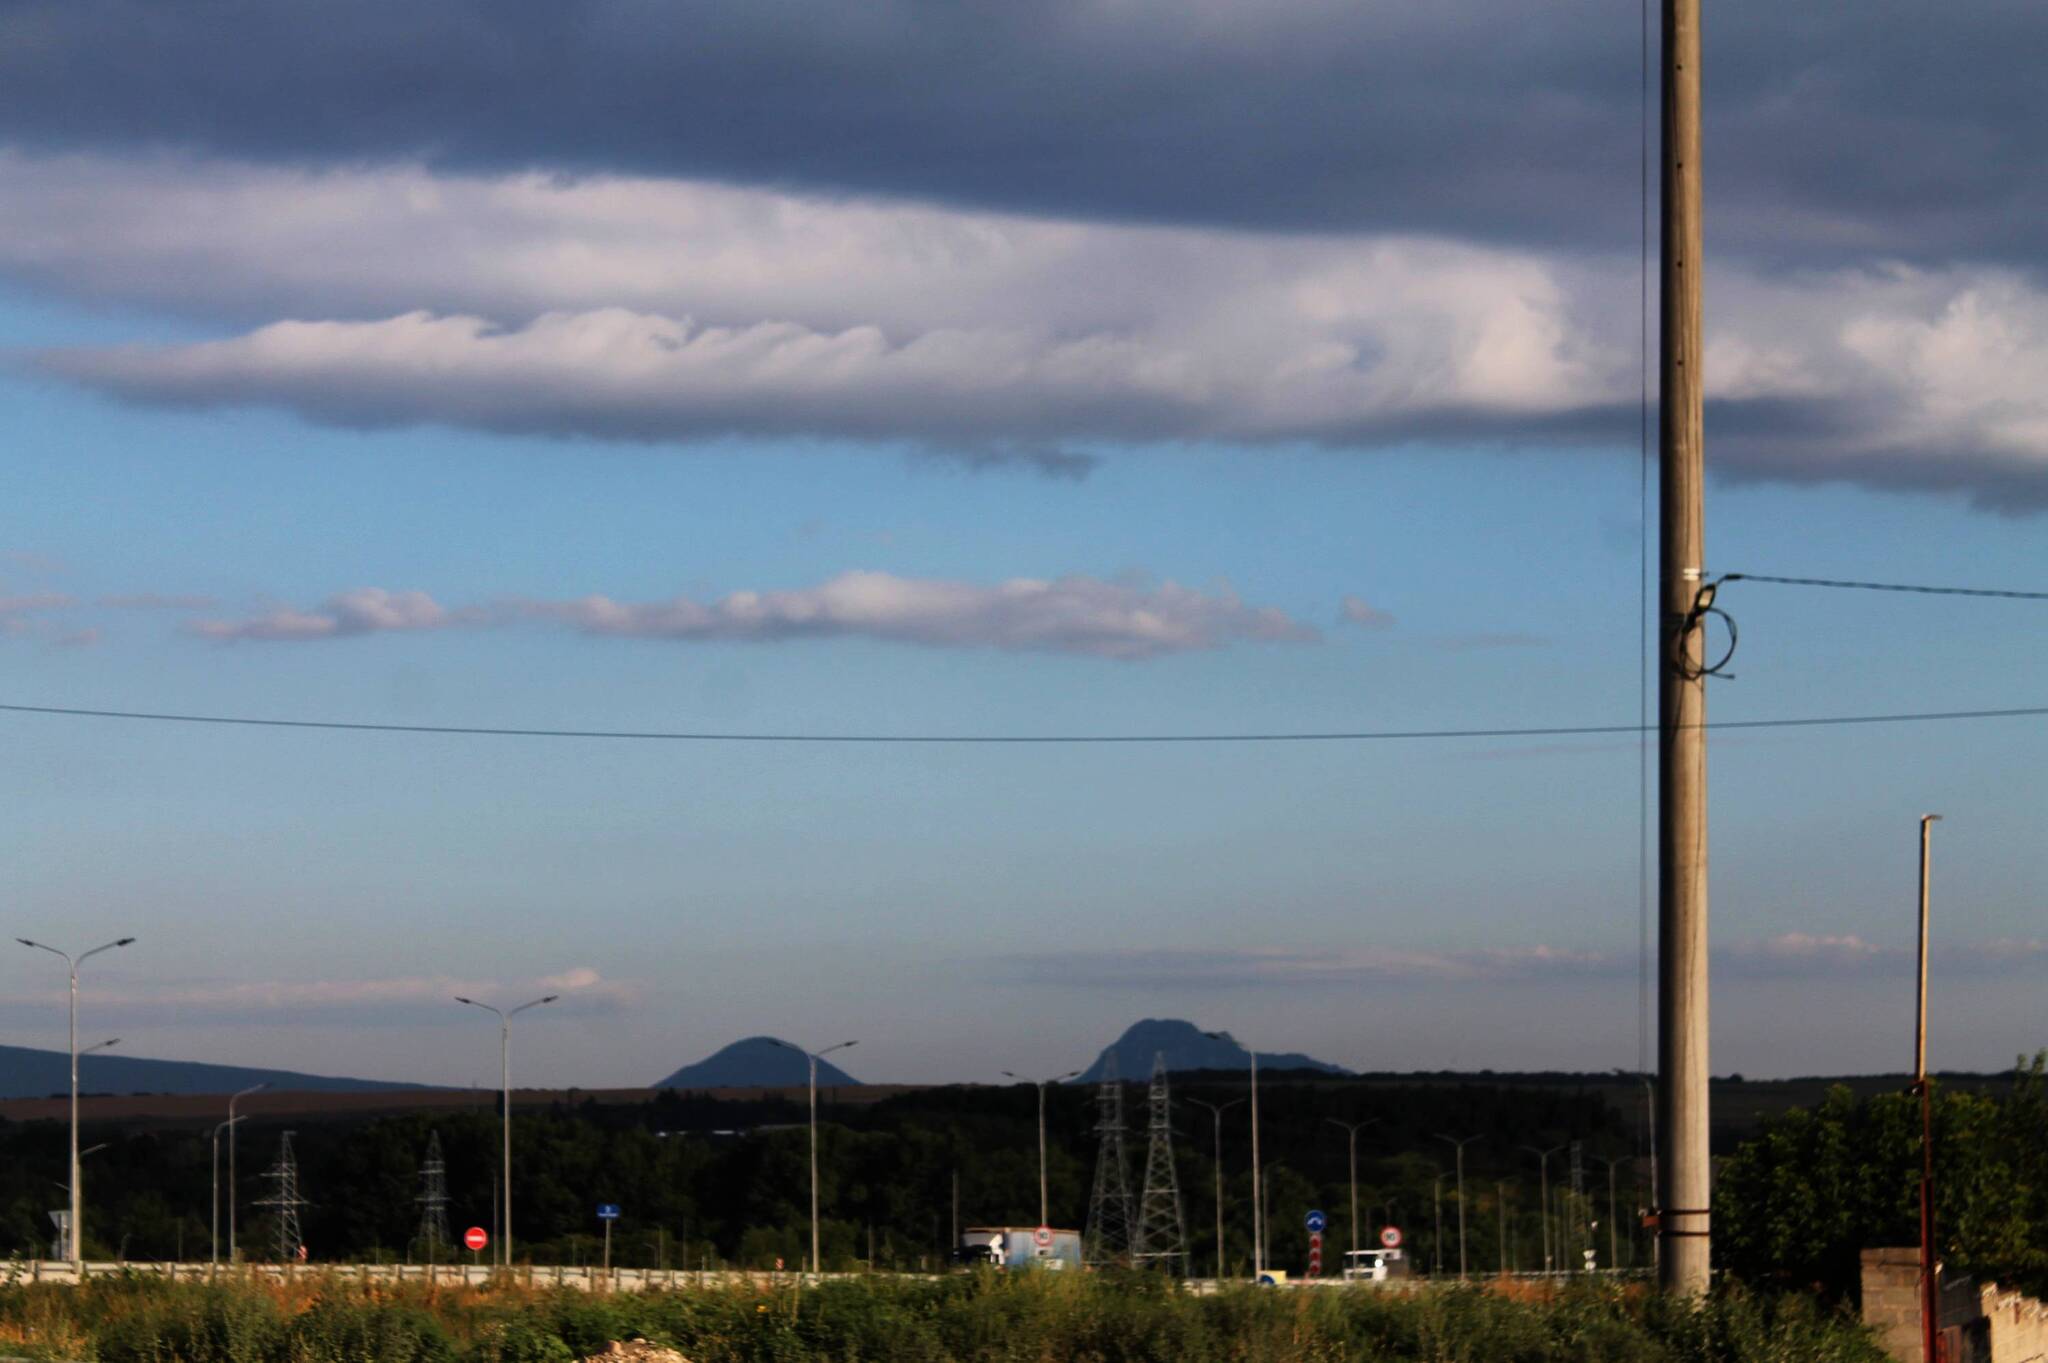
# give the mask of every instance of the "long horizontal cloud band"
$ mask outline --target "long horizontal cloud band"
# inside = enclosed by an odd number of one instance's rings
[[[424,592],[366,588],[337,596],[314,610],[283,608],[246,618],[194,620],[190,632],[220,641],[296,641],[535,620],[557,623],[594,635],[692,641],[762,641],[848,637],[930,646],[1064,653],[1133,660],[1245,642],[1311,642],[1320,632],[1274,608],[1249,605],[1228,591],[1204,593],[1171,582],[1143,585],[1072,576],[1049,580],[1015,579],[992,586],[850,571],[805,589],[737,592],[707,603],[681,597],[655,603],[623,603],[599,595],[568,601],[511,601],[451,610]]]
[[[1408,236],[1283,236],[1036,220],[887,201],[847,202],[689,182],[444,178],[407,166],[310,175],[229,165],[32,158],[0,154],[0,272],[227,320],[289,311],[295,318],[196,343],[57,350],[39,357],[48,370],[135,401],[175,405],[278,405],[326,423],[365,427],[436,423],[496,431],[650,441],[795,434],[910,444],[980,462],[1014,457],[1068,475],[1086,469],[1075,444],[1194,441],[1355,445],[1402,440],[1560,445],[1633,440],[1637,394],[1635,261]],[[2023,272],[1980,264],[1914,268],[1879,260],[1818,273],[1767,269],[1717,260],[1707,360],[1714,461],[1723,472],[1762,478],[1963,489],[1988,505],[2031,510],[2048,502],[2048,295]]]
[[[1021,954],[1003,959],[995,971],[1002,980],[1040,985],[1117,989],[1284,988],[1480,984],[1631,977],[1639,966],[1636,953],[1531,945],[1467,950],[1383,949],[1344,952],[1302,951],[1282,948],[1133,950]],[[1857,935],[1789,932],[1765,938],[1734,941],[1716,950],[1715,970],[1733,976],[1790,978],[1884,976],[1912,970],[1912,949],[1879,945]],[[2036,973],[2048,969],[2048,941],[2003,939],[1942,947],[1932,964],[1945,972],[1968,974]]]

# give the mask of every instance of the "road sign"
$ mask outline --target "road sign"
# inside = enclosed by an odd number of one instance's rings
[[[596,1213],[599,1220],[610,1221],[620,1218],[620,1208],[618,1204],[608,1203],[598,1203]]]
[[[1320,1275],[1322,1266],[1322,1256],[1323,1238],[1320,1232],[1311,1232],[1309,1239],[1309,1250],[1307,1266],[1308,1276],[1315,1277]]]
[[[1326,1228],[1327,1222],[1325,1214],[1320,1210],[1311,1210],[1306,1214],[1305,1223],[1308,1231],[1315,1234],[1319,1234]]]
[[[1034,1232],[1035,1243],[1041,1248],[1050,1247],[1053,1241],[1053,1233],[1050,1227],[1041,1225]]]
[[[1386,1248],[1391,1249],[1399,1247],[1403,1241],[1402,1233],[1397,1226],[1388,1225],[1382,1228],[1379,1234],[1380,1243]]]
[[[473,1252],[480,1252],[487,1246],[489,1237],[486,1232],[480,1227],[473,1226],[464,1233],[463,1240],[464,1245]]]

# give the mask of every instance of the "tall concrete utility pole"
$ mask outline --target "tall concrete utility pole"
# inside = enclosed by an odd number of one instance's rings
[[[1669,1291],[1698,1296],[1709,1286],[1710,1248],[1708,921],[1704,613],[1712,598],[1703,576],[1703,394],[1699,0],[1663,0],[1660,346],[1660,579],[1658,628],[1659,722],[1659,1094],[1666,1143],[1658,1195],[1662,1285]]]
[[[1914,1076],[1921,1107],[1923,1168],[1920,1188],[1920,1285],[1922,1296],[1923,1360],[1934,1363],[1938,1356],[1937,1336],[1939,1320],[1938,1265],[1935,1249],[1934,1230],[1931,1091],[1927,1069],[1927,993],[1929,938],[1931,825],[1943,816],[1929,813],[1920,819],[1919,904],[1919,928]]]

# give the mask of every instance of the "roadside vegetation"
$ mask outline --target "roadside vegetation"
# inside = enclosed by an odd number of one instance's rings
[[[362,1286],[341,1278],[207,1284],[130,1277],[97,1280],[80,1292],[46,1283],[0,1288],[0,1353],[98,1363],[565,1363],[600,1353],[613,1341],[642,1338],[678,1349],[695,1363],[1313,1363],[1347,1360],[1429,1363],[1878,1363],[1883,1357],[1860,1326],[1803,1295],[1765,1297],[1729,1290],[1696,1310],[1644,1290],[1585,1283],[1550,1291],[1443,1286],[1409,1293],[1374,1289],[1289,1291],[1243,1287],[1197,1296],[1152,1275],[1005,1275],[985,1271],[934,1279],[864,1278],[800,1288],[791,1280],[702,1290],[595,1296],[576,1291]]]

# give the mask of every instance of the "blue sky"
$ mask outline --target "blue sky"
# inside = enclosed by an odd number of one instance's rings
[[[0,333],[8,495],[0,508],[0,645],[7,703],[396,723],[721,731],[1016,734],[1295,731],[1633,723],[1639,708],[1639,478],[1635,442],[1633,164],[1618,159],[1579,238],[1544,217],[1571,177],[1505,171],[1498,217],[1422,191],[1397,214],[1349,193],[1373,166],[1303,155],[1263,209],[1197,193],[1127,146],[1130,202],[1113,204],[1117,153],[1021,103],[981,128],[994,178],[956,168],[883,116],[895,156],[791,158],[772,137],[637,143],[611,163],[569,142],[486,148],[464,108],[414,110],[409,141],[363,111],[375,72],[323,57],[324,120],[281,99],[275,146],[205,118],[165,135],[19,105],[0,111]],[[297,732],[11,715],[9,901],[17,932],[65,943],[141,938],[91,969],[85,1025],[140,1053],[461,1083],[489,1076],[489,1036],[446,995],[566,993],[522,1032],[521,1075],[537,1083],[642,1083],[744,1034],[862,1038],[861,1077],[936,1081],[1078,1065],[1134,1018],[1170,1014],[1362,1068],[1605,1067],[1637,1062],[1639,752],[1628,737],[1165,747],[941,747],[708,745]],[[1908,175],[1888,202],[1813,181],[1794,193],[1736,155],[1803,56],[1731,20],[1730,189],[1710,296],[1710,567],[1717,570],[2041,588],[2048,459],[2037,390],[2048,299],[1981,184],[1932,218]],[[1989,1069],[2041,1044],[2040,719],[1717,734],[1712,747],[1717,1073],[1898,1069],[1909,1038],[1915,818],[1940,809],[1936,1062]],[[1722,720],[2039,705],[2040,606],[1733,585],[1743,648],[1710,703]],[[1367,63],[1432,38],[1304,4],[1281,62],[1330,78],[1311,37]],[[0,965],[0,1027],[18,1044],[62,1043],[61,977],[26,951]],[[1992,109],[1870,105],[1860,70],[1824,95],[1838,119],[1976,120],[2018,165],[2034,157]],[[1636,134],[1608,51],[1587,37],[1585,89],[1623,153]],[[816,126],[770,97],[797,25],[764,40],[754,128]],[[1064,26],[991,17],[1027,57],[1056,32],[1108,61],[1120,29]],[[894,49],[843,80],[879,100],[942,50]],[[1194,150],[1210,125],[1166,98],[1156,135]],[[500,77],[450,60],[440,77],[488,107]],[[1286,122],[1232,133],[1280,149],[1318,141]],[[105,54],[56,33],[49,62],[88,65]],[[361,18],[365,52],[411,20]],[[1227,47],[1187,52],[1187,81]]]

